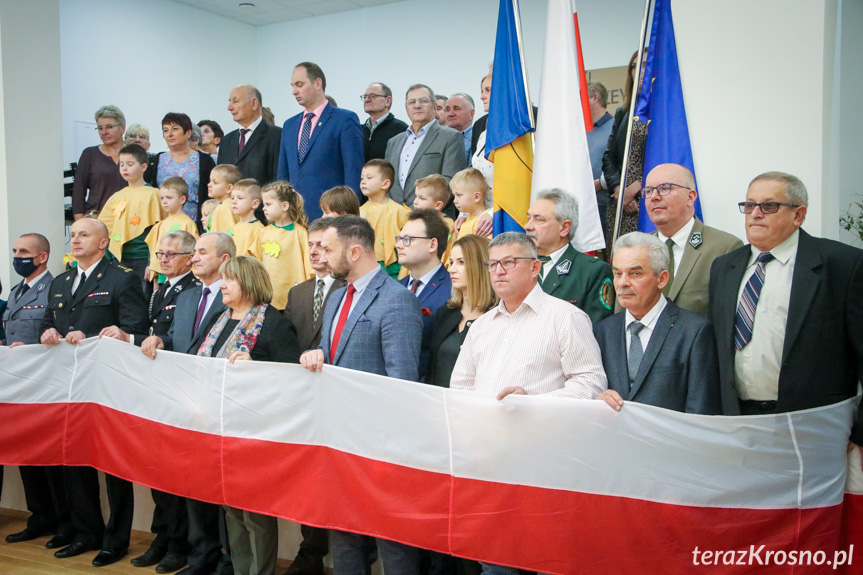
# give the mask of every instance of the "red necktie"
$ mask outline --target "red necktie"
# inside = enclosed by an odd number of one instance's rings
[[[240,129],[241,134],[239,144],[239,148],[238,153],[242,153],[243,150],[246,143],[246,134],[251,130],[247,129],[243,128],[244,129]]]
[[[410,292],[416,294],[419,286],[423,283],[420,279],[414,279],[411,283]]]
[[[356,289],[352,283],[347,286],[347,293],[338,320],[334,333],[333,339],[330,352],[330,364],[334,366],[334,359],[343,329],[349,315],[354,293],[355,293]]]

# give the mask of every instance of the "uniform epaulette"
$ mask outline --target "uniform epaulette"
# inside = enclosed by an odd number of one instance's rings
[[[125,272],[128,273],[133,271],[132,269],[124,266],[120,264],[116,264],[116,267]]]

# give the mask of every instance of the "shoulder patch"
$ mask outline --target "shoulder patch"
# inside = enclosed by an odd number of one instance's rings
[[[127,273],[134,271],[132,269],[127,267],[120,264],[117,264],[116,267],[121,270]]]
[[[613,283],[610,278],[604,278],[600,286],[598,292],[599,302],[608,310],[613,310],[614,296]]]
[[[702,232],[695,232],[690,236],[689,243],[694,248],[699,247],[703,242]]]

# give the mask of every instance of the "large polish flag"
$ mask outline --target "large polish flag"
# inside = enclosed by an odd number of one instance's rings
[[[140,484],[205,501],[229,505],[309,524],[378,536],[445,553],[547,573],[822,573],[842,563],[838,572],[861,573],[863,540],[860,495],[845,495],[847,438],[856,406],[853,401],[791,414],[734,418],[687,415],[628,402],[619,413],[599,401],[511,396],[500,402],[490,395],[445,389],[326,366],[322,373],[311,374],[298,366],[204,358],[163,352],[152,362],[131,345],[105,339],[45,348],[39,345],[0,350],[0,464],[89,465]]]
[[[605,248],[605,242],[601,227],[586,135],[585,117],[581,102],[580,83],[573,0],[549,0],[540,92],[532,182],[532,201],[542,189],[559,188],[576,197],[579,205],[579,219],[572,243],[577,250],[586,252]]]

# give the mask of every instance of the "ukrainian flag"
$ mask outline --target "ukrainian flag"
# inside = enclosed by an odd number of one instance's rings
[[[521,47],[520,19],[517,0],[501,0],[496,39],[486,140],[487,157],[495,164],[493,190],[494,202],[493,235],[508,231],[524,231],[530,201],[533,164],[533,145],[530,134],[534,129],[534,121],[527,86],[526,70]]]

